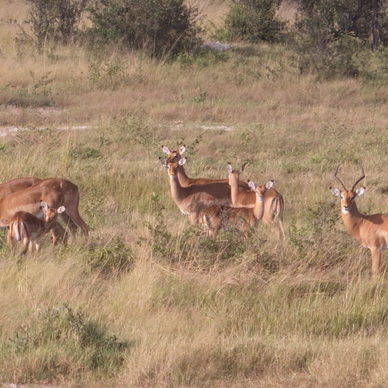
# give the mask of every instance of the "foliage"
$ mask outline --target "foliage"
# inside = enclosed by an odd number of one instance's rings
[[[88,33],[95,42],[107,42],[122,43],[126,48],[143,50],[152,56],[161,57],[175,56],[179,52],[189,51],[199,43],[198,34],[200,30],[197,24],[198,14],[197,9],[186,5],[183,0],[149,0],[145,1],[129,0],[118,0],[113,2],[108,0],[97,0],[90,8],[91,18],[93,26]]]
[[[129,271],[134,266],[134,257],[131,249],[125,245],[120,237],[116,237],[109,243],[102,246],[89,247],[87,258],[87,262],[91,270],[97,270],[104,275],[119,274]]]
[[[41,354],[43,358],[36,369],[31,371],[31,375],[26,378],[30,381],[58,378],[60,376],[65,377],[71,373],[69,366],[72,362],[78,366],[76,374],[84,372],[88,370],[110,375],[117,372],[123,361],[122,353],[126,348],[128,344],[119,341],[115,336],[107,334],[107,328],[87,318],[81,310],[74,311],[69,305],[65,304],[59,307],[49,307],[38,311],[30,322],[19,327],[9,339],[7,345],[10,359],[17,355],[27,357],[35,353]],[[49,354],[44,352],[50,350]]]
[[[280,40],[285,27],[285,23],[276,18],[276,12],[280,5],[281,1],[277,0],[234,0],[231,8],[225,20],[224,32],[227,39],[248,41],[254,43],[261,41],[267,41],[272,42]]]
[[[363,65],[357,55],[361,51],[366,48],[369,41],[372,48],[376,48],[379,42],[386,43],[386,36],[388,31],[383,2],[378,0],[369,2],[361,0],[328,0],[320,0],[312,2],[308,0],[300,0],[297,21],[295,25],[295,35],[294,42],[298,57],[299,66],[301,71],[312,70],[324,76],[358,76]]]
[[[33,32],[37,41],[38,46],[41,47],[47,43],[52,42],[59,42],[63,44],[68,44],[73,43],[78,33],[79,23],[87,4],[87,0],[28,0],[31,4],[30,14],[27,23],[31,24]]]

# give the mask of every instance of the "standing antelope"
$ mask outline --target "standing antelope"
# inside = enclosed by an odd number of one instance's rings
[[[64,179],[51,178],[42,180],[35,184],[23,189],[9,193],[0,200],[0,227],[7,226],[15,213],[19,211],[24,211],[30,213],[39,217],[43,216],[40,204],[41,201],[48,203],[53,207],[58,208],[63,204],[67,210],[60,215],[64,222],[69,225],[71,231],[75,233],[78,225],[81,229],[86,237],[88,234],[88,227],[79,214],[78,208],[79,204],[79,194],[78,187],[69,181]],[[32,184],[33,180],[38,178],[19,178],[1,185],[4,192],[14,190],[22,184],[22,180],[26,179],[25,185]],[[57,223],[57,230],[62,230],[61,234],[63,234],[63,228]]]
[[[44,215],[43,221],[32,214],[21,211],[16,213],[12,218],[9,225],[7,237],[7,240],[13,249],[15,248],[17,243],[21,242],[23,246],[22,254],[26,253],[27,251],[32,252],[34,243],[36,251],[40,250],[37,240],[53,228],[55,227],[55,219],[57,214],[61,214],[66,210],[64,206],[60,206],[59,208],[55,208],[49,207],[47,203],[42,201],[41,204],[41,208]]]
[[[284,200],[281,194],[273,188],[273,181],[268,181],[264,187],[265,188],[262,205],[260,211],[255,214],[262,216],[258,220],[262,220],[266,225],[275,224],[278,235],[280,239],[284,239],[283,217],[284,207]],[[239,178],[242,171],[244,170],[246,163],[241,167],[241,170],[234,170],[229,162],[227,166],[229,177],[229,183],[231,187],[231,194],[232,206],[238,208],[248,208],[255,209],[257,204],[257,193],[250,191],[240,191],[239,184]]]
[[[221,206],[231,206],[231,201],[230,196],[225,195],[224,187],[216,183],[200,184],[194,184],[184,188],[180,183],[177,177],[177,171],[179,167],[184,165],[186,161],[186,158],[181,158],[177,161],[170,161],[160,158],[160,161],[164,167],[168,169],[168,173],[169,177],[171,194],[174,201],[183,214],[188,215],[189,219],[192,224],[198,224],[200,221],[200,214],[202,210],[216,205]]]
[[[214,183],[219,185],[220,190],[223,190],[226,196],[230,197],[230,187],[227,179],[219,179],[197,178],[189,178],[186,174],[183,165],[178,165],[176,172],[179,181],[182,187],[187,187],[193,185]],[[179,147],[179,151],[171,151],[167,146],[163,146],[162,150],[167,156],[166,163],[174,162],[178,162],[182,158],[182,154],[188,150],[184,144]],[[243,182],[239,182],[240,188],[247,190],[249,189],[247,183]]]
[[[253,181],[248,181],[248,185],[252,191],[256,196],[256,202],[253,208],[223,208],[219,206],[214,206],[203,211],[203,223],[207,230],[212,231],[216,231],[227,225],[232,225],[241,230],[245,230],[249,227],[252,228],[256,227],[259,222],[262,218],[264,210],[264,205],[263,207],[265,192],[273,186],[273,181],[269,181],[263,186],[257,186]]]
[[[357,197],[363,195],[365,191],[365,187],[356,188],[357,184],[365,178],[364,170],[362,167],[362,175],[353,185],[350,191],[348,190],[342,180],[337,176],[340,166],[338,166],[334,176],[342,186],[344,190],[342,191],[330,186],[330,190],[333,195],[341,198],[341,215],[346,229],[353,238],[361,242],[362,246],[367,248],[371,251],[372,265],[372,278],[374,279],[378,275],[382,250],[388,248],[388,215],[379,214],[367,215],[360,213],[357,208],[355,200]]]

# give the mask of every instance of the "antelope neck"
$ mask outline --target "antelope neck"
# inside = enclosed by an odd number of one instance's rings
[[[345,227],[349,233],[357,239],[359,239],[359,231],[358,227],[364,218],[362,214],[360,213],[359,212],[355,203],[353,203],[347,208],[347,212],[344,212],[342,205],[341,208],[341,214]]]
[[[170,184],[170,188],[172,197],[175,202],[178,202],[182,200],[186,197],[184,188],[182,187],[176,174],[172,175],[169,174],[170,180],[169,178]]]
[[[183,166],[178,166],[177,171],[178,178],[180,183],[184,185],[186,185],[190,184],[190,179],[186,174]]]
[[[256,192],[256,200],[255,205],[253,209],[253,213],[256,220],[261,220],[264,214],[264,196],[260,195],[259,196]]]

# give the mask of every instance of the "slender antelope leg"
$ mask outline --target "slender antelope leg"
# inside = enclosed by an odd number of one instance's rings
[[[60,217],[68,228],[74,237],[77,231],[77,224],[73,221],[69,215],[64,212],[64,213],[61,214]]]
[[[27,249],[29,253],[32,253],[33,249],[33,244],[31,240],[29,241],[28,242]]]
[[[51,228],[51,232],[53,244],[54,245],[58,244],[60,242],[64,242],[62,243],[66,244],[68,239],[68,234],[65,230],[59,223],[55,222]]]
[[[280,240],[285,240],[285,234],[282,220],[279,220],[277,223],[277,229],[278,235]]]
[[[380,261],[381,257],[381,249],[377,248],[370,248],[371,253],[372,257],[372,273],[371,275],[372,279],[376,279],[379,272]]]

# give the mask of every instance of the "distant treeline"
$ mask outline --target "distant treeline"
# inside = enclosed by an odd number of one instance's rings
[[[388,58],[386,50],[388,43],[388,6],[386,0],[295,0],[296,15],[295,22],[291,24],[282,20],[277,16],[282,0],[233,0],[222,27],[213,33],[214,39],[232,42],[242,42],[257,43],[262,41],[288,44],[295,52],[300,72],[311,71],[323,74],[357,76],[362,60],[360,53],[371,50],[381,50],[382,54]],[[23,28],[23,36],[18,39],[33,42],[39,49],[57,44],[84,44],[91,48],[115,46],[133,50],[140,50],[150,56],[166,59],[174,58],[183,53],[197,55],[200,51],[204,29],[198,9],[181,0],[28,0],[31,7],[27,22],[31,27],[32,35]]]

